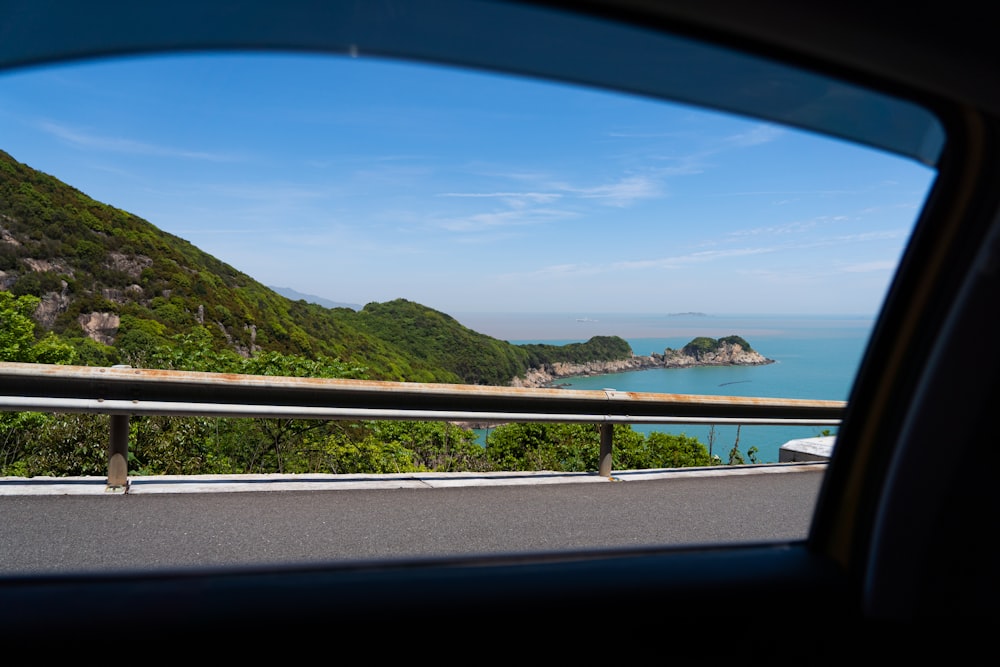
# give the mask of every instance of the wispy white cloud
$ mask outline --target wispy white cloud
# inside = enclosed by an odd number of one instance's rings
[[[667,178],[679,176],[696,176],[704,173],[707,169],[705,165],[701,160],[695,159],[685,159],[676,161],[679,162],[673,166],[665,167],[654,167],[653,172],[657,176],[663,178]],[[651,156],[650,160],[669,160],[673,158],[656,156]]]
[[[231,199],[252,201],[279,202],[284,202],[322,199],[331,196],[331,190],[320,186],[313,187],[290,184],[261,183],[253,185],[241,184],[199,184],[195,189],[203,195]]]
[[[774,125],[763,124],[753,126],[746,131],[725,137],[721,144],[722,147],[749,147],[769,143],[782,136],[786,131]]]
[[[666,196],[663,182],[671,177],[704,173],[704,157],[722,151],[755,146],[773,141],[784,133],[782,129],[769,125],[757,125],[745,132],[728,136],[718,141],[709,149],[683,156],[646,156],[652,163],[670,161],[676,164],[667,167],[648,165],[647,173],[627,175],[613,181],[590,186],[575,184],[570,180],[553,180],[536,172],[514,172],[494,174],[494,178],[506,178],[516,181],[537,183],[542,186],[531,190],[471,192],[444,192],[438,196],[457,198],[501,199],[511,208],[525,208],[534,204],[550,203],[558,199],[566,201],[578,200],[596,200],[609,206],[626,207],[640,200],[654,199]],[[670,138],[678,133],[637,132],[611,132],[608,136],[631,139]],[[481,213],[482,218],[491,220],[489,227],[515,218],[504,213]],[[467,231],[474,226],[474,217],[461,224],[448,226],[455,231]]]
[[[750,248],[739,248],[701,251],[682,255],[644,260],[636,260],[619,262],[608,265],[609,270],[664,269],[676,269],[697,264],[748,256],[764,254],[775,252],[776,248],[766,247],[752,247]]]
[[[794,221],[782,224],[763,226],[729,232],[727,236],[731,238],[738,238],[750,236],[757,236],[784,235],[805,232],[814,229],[817,225],[816,220],[807,220],[805,221]]]
[[[158,145],[124,138],[92,134],[50,121],[41,121],[36,124],[39,129],[76,146],[110,152],[217,162],[231,162],[241,160],[237,155],[191,150]]]
[[[726,234],[727,238],[736,239],[748,237],[783,236],[813,232],[828,224],[834,224],[848,222],[858,222],[860,218],[852,216],[844,215],[840,216],[819,216],[806,220],[800,220],[779,224],[731,231]],[[908,230],[898,229],[878,230],[864,232],[823,237],[806,242],[800,247],[836,243],[846,243],[894,239],[901,238],[907,234]]]
[[[876,272],[895,271],[898,266],[897,262],[889,260],[881,260],[855,264],[842,267],[839,270],[846,273],[865,273]]]
[[[521,207],[529,203],[536,203],[540,204],[547,203],[563,198],[563,194],[551,192],[474,192],[470,193],[450,192],[440,194],[441,197],[483,199],[501,199],[513,206]]]
[[[638,139],[644,142],[659,139],[669,140],[678,138],[699,141],[701,145],[696,149],[678,152],[669,148],[665,149],[663,143],[654,141],[648,145],[643,145],[639,154],[629,153],[632,160],[644,160],[649,167],[649,173],[654,174],[657,180],[647,179],[647,187],[662,185],[662,180],[673,177],[699,175],[711,170],[717,155],[731,151],[754,147],[775,141],[786,132],[782,129],[772,125],[760,124],[749,128],[744,132],[712,139],[700,139],[699,135],[688,133],[664,132],[613,132],[608,136],[625,140]],[[642,196],[655,196],[659,193],[654,190]],[[666,163],[670,166],[657,166]]]
[[[748,127],[745,131],[721,137],[715,141],[711,147],[697,154],[709,154],[729,149],[755,146],[772,142],[785,134],[786,130],[774,125],[762,123]],[[688,131],[674,131],[666,132],[633,130],[615,130],[608,132],[607,136],[622,139],[640,139],[644,141],[655,139],[688,139],[697,138],[699,134]]]
[[[599,268],[591,265],[571,263],[551,265],[530,273],[534,276],[563,277],[573,277],[585,274],[591,274],[600,272]]]
[[[891,240],[905,238],[908,234],[908,230],[898,229],[892,229],[888,230],[879,230],[854,234],[840,235],[823,239],[820,241],[828,243],[855,243],[872,241]]]
[[[527,190],[474,191],[470,192],[451,191],[440,193],[438,197],[455,199],[497,201],[504,207],[492,210],[440,217],[432,225],[448,231],[463,233],[493,231],[498,228],[544,224],[579,217],[586,214],[573,205],[584,200],[596,199],[613,206],[625,206],[637,199],[659,196],[661,192],[658,184],[646,177],[624,177],[616,182],[589,187],[575,186],[565,182],[545,182],[543,187]],[[549,206],[559,201],[561,208]],[[535,175],[536,181],[545,179]]]
[[[747,278],[778,286],[797,285],[824,285],[829,287],[838,277],[847,274],[892,274],[898,267],[898,262],[887,259],[838,266],[833,262],[820,262],[807,266],[800,265],[795,267],[775,268],[759,266],[739,269],[739,274]]]
[[[633,176],[623,178],[616,182],[588,188],[578,188],[571,191],[586,199],[601,199],[617,206],[625,206],[639,199],[655,198],[662,194],[660,184],[645,176]]]
[[[576,199],[581,200],[598,199],[607,204],[615,206],[626,206],[637,200],[659,197],[664,194],[659,180],[650,176],[624,176],[617,181],[591,186],[575,185],[568,181],[551,180],[544,183],[543,191],[523,193],[493,193],[465,195],[475,197],[513,197],[517,195],[539,201],[550,201],[556,199],[563,199],[569,201]],[[451,192],[448,196],[461,196]]]
[[[848,190],[817,189],[813,190],[741,190],[726,192],[720,192],[715,196],[726,197],[769,196],[780,196],[784,197],[793,196],[800,198],[804,196],[847,196],[860,194],[866,190],[858,190],[854,191]]]
[[[755,254],[762,252],[792,252],[809,250],[819,248],[827,248],[837,246],[855,246],[869,242],[896,241],[905,237],[906,231],[896,229],[894,230],[883,230],[853,234],[820,237],[820,238],[809,237],[775,245],[768,248],[759,248]],[[748,254],[742,250],[739,254]]]
[[[681,132],[652,132],[636,131],[614,130],[608,132],[607,136],[615,138],[648,140],[651,139],[671,139],[689,137],[691,133]]]
[[[517,274],[507,274],[507,277],[536,277],[540,278],[573,277],[654,269],[665,270],[675,270],[696,264],[731,259],[737,257],[763,254],[774,252],[774,248],[746,248],[723,250],[704,251],[670,257],[621,261],[602,264],[580,264],[566,263],[542,267],[534,271]]]
[[[522,226],[544,224],[577,216],[570,211],[546,208],[532,208],[486,212],[439,219],[434,223],[436,227],[453,232],[472,232],[486,230],[491,230],[498,227]]]
[[[522,206],[525,202],[536,203],[547,203],[562,199],[599,199],[616,206],[624,206],[636,200],[662,196],[662,189],[658,180],[648,176],[627,176],[613,182],[590,186],[573,185],[568,181],[545,181],[544,177],[535,176],[536,180],[545,182],[539,190],[523,191],[467,192],[446,192],[439,195],[443,197],[462,198],[501,199],[513,206]]]

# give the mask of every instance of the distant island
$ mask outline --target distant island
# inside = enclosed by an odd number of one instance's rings
[[[667,316],[670,317],[685,317],[689,316],[696,317],[707,317],[708,315],[702,312],[684,312],[680,313],[668,313]]]
[[[552,387],[558,380],[570,377],[601,375],[658,368],[679,368],[699,366],[754,366],[775,363],[754,350],[746,340],[739,336],[734,335],[718,339],[706,337],[696,337],[679,350],[666,348],[662,354],[653,353],[647,356],[635,355],[629,358],[581,363],[556,362],[529,369],[525,376],[514,378],[510,385],[516,387]]]

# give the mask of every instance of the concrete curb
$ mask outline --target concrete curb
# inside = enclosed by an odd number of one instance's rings
[[[138,476],[130,477],[126,488],[108,488],[106,477],[0,477],[0,496],[53,495],[124,495],[147,494],[282,491],[321,491],[366,489],[443,488],[477,486],[498,486],[639,481],[652,479],[705,477],[712,476],[825,471],[826,465],[822,462],[797,462],[777,464],[617,471],[610,478],[591,473],[566,473],[547,471],[480,473],[407,473],[376,475],[368,474],[269,474],[247,475]]]

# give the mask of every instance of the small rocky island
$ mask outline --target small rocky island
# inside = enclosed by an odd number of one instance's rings
[[[634,355],[629,358],[605,361],[594,361],[581,364],[557,362],[538,368],[529,369],[525,376],[514,378],[510,385],[514,387],[546,387],[563,378],[594,375],[600,375],[658,368],[678,368],[698,366],[767,365],[775,362],[754,351],[746,340],[739,336],[732,335],[719,339],[698,336],[679,350],[668,348],[661,354],[653,353],[647,356]]]

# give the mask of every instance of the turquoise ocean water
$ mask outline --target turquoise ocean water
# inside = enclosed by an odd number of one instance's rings
[[[568,389],[615,389],[620,391],[842,400],[847,400],[873,326],[874,318],[861,316],[779,316],[649,315],[589,315],[565,316],[535,315],[467,316],[462,323],[478,331],[517,344],[545,342],[559,345],[587,340],[594,335],[617,335],[627,340],[636,354],[662,352],[666,347],[680,348],[696,336],[720,337],[730,335],[742,336],[760,353],[776,363],[751,367],[707,367],[676,369],[654,369],[596,376],[559,379],[558,386]],[[781,445],[789,440],[817,436],[825,427],[836,433],[836,427],[804,426],[744,426],[739,429],[738,447],[749,464],[748,448],[757,447],[757,462],[777,462]],[[645,433],[656,431],[692,435],[709,447],[710,427],[698,425],[632,425],[635,430]],[[736,440],[737,426],[716,425],[711,450],[726,462]],[[521,336],[503,335],[523,331]]]

